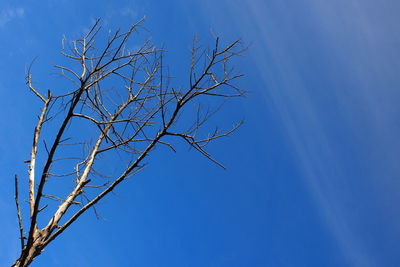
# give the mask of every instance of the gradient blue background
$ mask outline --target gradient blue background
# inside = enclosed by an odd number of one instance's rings
[[[154,0],[84,1],[71,0],[17,1],[6,0],[0,2],[0,104],[2,112],[0,123],[0,230],[0,266],[9,266],[18,255],[19,243],[13,196],[13,174],[25,177],[27,167],[21,162],[28,158],[35,118],[39,111],[39,102],[25,87],[24,68],[37,55],[34,72],[38,86],[55,88],[52,65],[58,62],[62,35],[77,39],[96,17],[102,17],[104,28],[123,27],[146,15],[146,26],[152,33],[154,42],[167,47],[171,64],[184,79],[190,44],[195,31],[204,42],[210,39],[210,32],[216,33],[228,41],[241,37],[251,48],[238,62],[240,69],[248,75],[240,84],[252,93],[225,112],[227,120],[246,118],[247,124],[233,136],[211,147],[212,153],[228,167],[228,171],[223,171],[200,156],[183,150],[179,154],[154,153],[147,169],[137,177],[128,181],[98,205],[104,220],[97,220],[90,211],[47,248],[31,266],[175,266],[361,266],[400,266],[400,166],[399,162],[400,140],[400,74],[400,2],[392,0],[248,0],[158,1]]]

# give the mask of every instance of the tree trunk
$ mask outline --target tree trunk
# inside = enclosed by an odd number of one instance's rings
[[[34,240],[32,245],[28,247],[26,245],[24,248],[21,252],[20,256],[12,266],[13,267],[24,267],[29,266],[36,257],[41,254],[45,246],[45,242],[46,238],[43,234],[41,230],[37,229],[35,230],[33,240]]]

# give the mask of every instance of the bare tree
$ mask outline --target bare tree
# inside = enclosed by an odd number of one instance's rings
[[[15,176],[15,197],[20,231],[21,253],[13,266],[27,266],[40,254],[46,246],[61,234],[85,212],[90,208],[95,209],[95,204],[122,182],[141,171],[145,165],[144,160],[157,146],[165,146],[173,151],[177,150],[174,139],[180,139],[219,166],[224,167],[206,151],[206,147],[210,142],[230,134],[240,126],[242,121],[225,131],[218,128],[211,131],[206,123],[219,109],[210,110],[201,107],[200,102],[210,99],[227,99],[242,96],[244,92],[234,84],[235,80],[243,75],[235,73],[229,62],[242,52],[238,40],[223,47],[217,37],[212,49],[200,47],[195,37],[193,42],[189,72],[189,85],[177,88],[169,85],[170,77],[166,74],[167,68],[163,65],[164,49],[158,49],[147,39],[133,50],[129,50],[130,40],[141,27],[142,20],[132,26],[125,32],[119,30],[109,33],[103,42],[100,23],[98,19],[94,25],[82,39],[69,42],[63,40],[63,48],[61,52],[71,64],[67,66],[55,65],[62,75],[70,81],[74,89],[63,92],[56,92],[48,90],[46,94],[35,88],[30,70],[27,73],[27,85],[42,104],[41,112],[34,130],[28,170],[29,214],[28,226],[24,229],[18,194],[18,177]],[[128,161],[121,161],[119,166],[113,161],[112,171],[104,167],[114,156]],[[51,192],[45,188],[53,181],[64,186],[52,186]],[[53,129],[46,134],[41,131],[49,123]],[[43,160],[43,167],[37,172],[37,164]]]

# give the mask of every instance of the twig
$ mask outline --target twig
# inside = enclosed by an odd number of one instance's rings
[[[21,250],[23,250],[25,245],[25,240],[23,228],[23,224],[21,212],[19,202],[18,183],[18,177],[19,176],[15,175],[15,201],[17,212],[19,227],[20,238],[21,246]]]

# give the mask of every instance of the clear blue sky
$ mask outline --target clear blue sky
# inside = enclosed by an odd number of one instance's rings
[[[62,35],[76,39],[97,17],[101,17],[105,28],[125,27],[145,15],[155,43],[165,46],[170,52],[171,67],[179,77],[189,57],[188,49],[195,31],[206,42],[213,31],[228,41],[240,37],[252,47],[238,63],[240,68],[247,76],[241,83],[242,87],[253,92],[234,107],[228,106],[226,120],[246,118],[247,124],[233,136],[213,145],[211,150],[229,169],[223,171],[195,153],[155,154],[148,168],[135,178],[128,181],[97,206],[105,220],[97,220],[90,211],[48,248],[31,266],[138,266],[142,267],[161,266],[183,267],[222,266],[230,267],[241,266],[400,266],[400,166],[399,161],[400,141],[400,39],[399,20],[400,2],[393,0],[233,0],[171,1],[149,0],[85,1],[69,0],[17,1],[5,0],[0,2],[0,103],[2,110],[0,125],[0,230],[0,266],[9,266],[17,256],[19,247],[17,224],[13,199],[13,174],[26,177],[26,166],[21,162],[28,158],[36,115],[39,111],[39,103],[25,87],[24,68],[37,56],[34,72],[38,86],[55,88],[52,65],[58,63]]]

